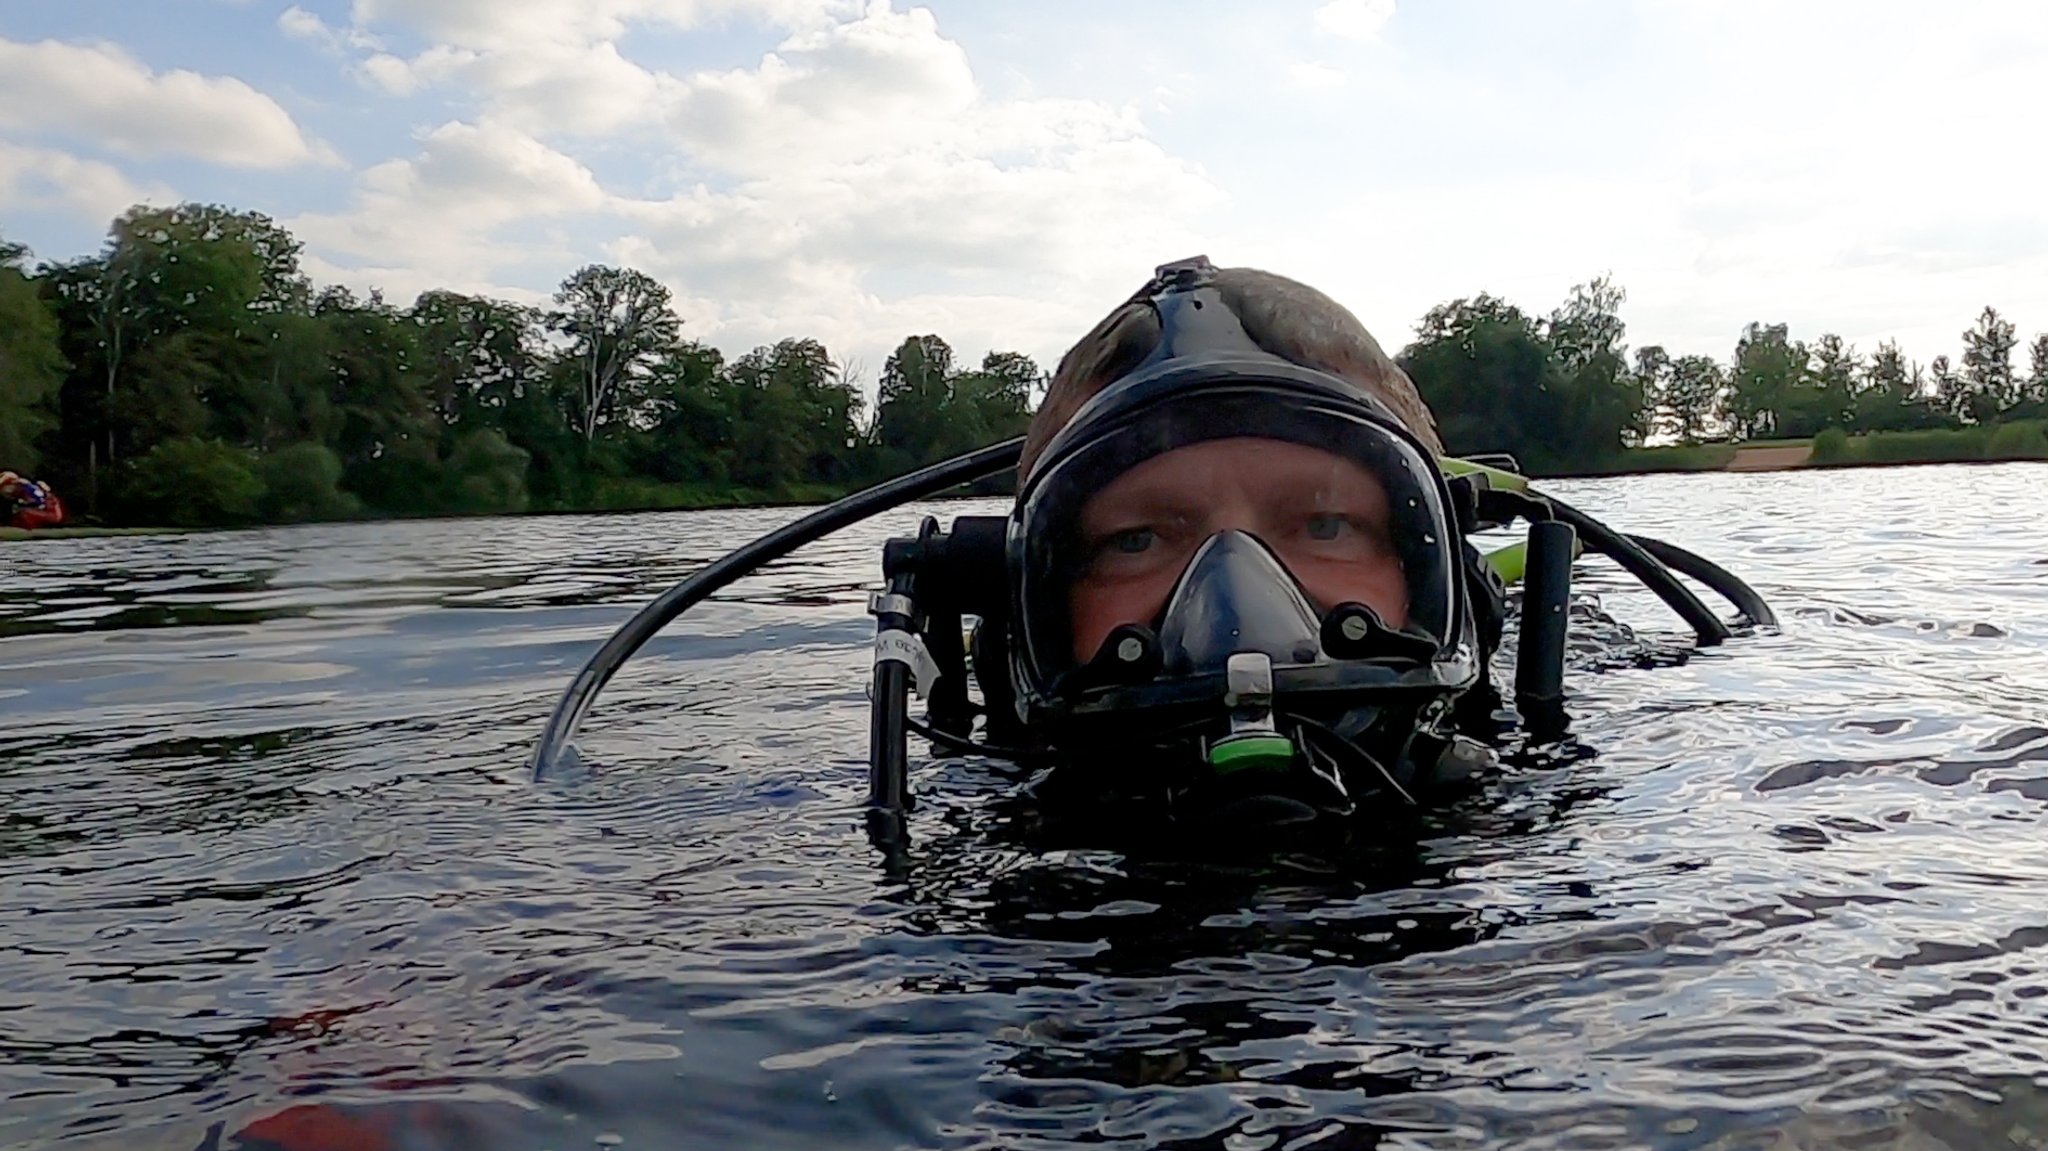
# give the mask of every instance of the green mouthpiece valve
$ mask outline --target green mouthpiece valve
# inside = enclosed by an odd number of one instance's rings
[[[1219,775],[1244,771],[1266,771],[1283,770],[1291,764],[1295,754],[1295,747],[1290,739],[1276,733],[1244,733],[1223,738],[1211,744],[1207,752],[1208,763]]]

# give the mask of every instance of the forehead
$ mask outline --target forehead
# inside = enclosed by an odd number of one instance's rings
[[[1202,500],[1227,491],[1274,498],[1324,495],[1384,499],[1384,487],[1372,471],[1354,460],[1326,450],[1284,440],[1250,437],[1229,437],[1181,447],[1143,461],[1103,487],[1087,500],[1087,510],[1139,500]]]

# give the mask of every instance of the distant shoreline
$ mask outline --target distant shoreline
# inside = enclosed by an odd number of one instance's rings
[[[1627,449],[1600,466],[1530,477],[1534,479],[1588,478],[1680,472],[1762,472],[1880,466],[2048,461],[2048,421],[2024,421],[1962,428],[1871,432],[1851,436],[1835,428],[1806,439],[1694,444]]]
[[[2017,433],[1982,427],[1955,431],[1877,433],[1798,440],[1695,444],[1626,449],[1606,466],[1535,476],[1532,480],[1602,478],[1681,473],[1745,473],[1958,463],[1993,463],[2048,460],[2048,423],[2005,425]],[[484,516],[404,517],[309,522],[419,522],[423,520],[570,515],[643,514],[648,512],[727,510],[819,505],[848,493],[812,488],[786,498],[766,498],[741,502],[719,499],[640,506],[542,509]],[[252,524],[217,528],[64,526],[31,530],[0,526],[0,542],[152,535],[283,526],[289,524]]]

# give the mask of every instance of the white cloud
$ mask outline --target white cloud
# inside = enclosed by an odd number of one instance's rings
[[[59,209],[95,222],[105,222],[138,203],[167,204],[177,199],[171,189],[157,182],[138,183],[107,163],[83,159],[62,151],[16,145],[0,140],[0,210],[19,211]]]
[[[1342,38],[1363,41],[1375,38],[1396,13],[1396,0],[1330,0],[1314,11],[1312,19],[1315,29],[1321,33]]]
[[[284,222],[326,261],[335,253],[357,258],[353,269],[326,262],[345,281],[398,293],[405,285],[442,286],[490,284],[496,270],[531,260],[574,261],[576,255],[542,229],[549,221],[601,209],[606,197],[587,167],[528,136],[502,124],[450,122],[423,134],[415,157],[381,163],[360,174],[348,212],[304,215]]]
[[[615,44],[634,23],[688,28],[741,14],[783,29],[816,25],[834,11],[860,10],[843,0],[587,0],[356,0],[352,12],[358,36],[375,23],[405,26],[435,43],[409,60],[381,53],[366,61],[362,73],[375,85],[397,95],[446,84],[479,94],[492,118],[542,136],[564,133],[603,136],[642,123],[655,114],[657,93],[667,77],[623,58]]]
[[[540,135],[568,132],[593,136],[609,135],[627,127],[651,121],[658,113],[658,75],[624,59],[613,43],[535,43],[486,51],[444,45],[436,46],[407,61],[382,53],[365,62],[365,72],[381,87],[396,94],[407,94],[417,89],[452,84],[484,94],[491,118]]]
[[[360,74],[370,83],[388,94],[402,97],[412,95],[420,86],[410,64],[401,58],[385,53],[376,53],[364,60],[360,66]]]
[[[846,0],[353,0],[352,19],[360,28],[386,22],[403,26],[435,42],[482,51],[548,44],[583,44],[620,38],[632,23],[656,24],[685,29],[741,15],[777,26],[792,27],[815,22],[833,14],[858,13],[860,4]]]
[[[277,25],[287,37],[316,45],[325,51],[338,55],[353,51],[373,51],[382,47],[380,41],[359,28],[337,29],[330,26],[316,14],[294,5],[278,16]]]
[[[1291,64],[1288,69],[1288,78],[1291,85],[1304,90],[1326,90],[1343,87],[1349,80],[1348,72],[1322,62],[1304,61]]]
[[[0,126],[27,131],[53,131],[80,134],[100,145],[133,155],[182,154],[232,167],[274,168],[335,161],[331,150],[304,135],[286,111],[270,98],[234,77],[205,76],[181,69],[157,74],[119,48],[110,44],[74,45],[50,40],[28,45],[0,39]]]
[[[897,14],[881,3],[860,19],[791,38],[754,68],[702,74],[683,82],[667,116],[676,139],[693,158],[744,175],[766,175],[807,165],[834,165],[894,152],[971,150],[974,140],[963,138],[995,128],[1007,135],[1036,130],[1029,104],[978,108],[979,93],[964,51],[938,34],[932,14],[923,8]],[[1014,116],[1010,125],[987,125],[989,113]],[[1042,134],[1025,144],[1052,142]]]
[[[684,155],[732,180],[723,191],[700,186],[666,200],[620,201],[618,211],[637,228],[613,250],[709,303],[702,329],[750,342],[801,330],[874,360],[888,351],[875,342],[950,322],[949,336],[969,347],[992,343],[1053,356],[1160,260],[1200,248],[1193,224],[1223,201],[1214,183],[1152,142],[1134,111],[1081,100],[990,100],[979,89],[965,55],[922,9],[898,13],[878,3],[856,20],[793,36],[755,68],[699,75],[679,82],[668,123]],[[884,300],[876,270],[925,288]]]
[[[603,190],[585,167],[536,138],[539,105],[522,116],[507,99],[521,88],[494,72],[532,54],[506,47],[502,28],[490,49],[438,44],[407,64],[421,82],[487,83],[498,99],[480,123],[446,125],[422,137],[419,155],[365,172],[347,212],[287,221],[315,254],[333,257],[342,279],[399,293],[419,286],[488,284],[514,268],[548,267],[557,278],[591,257],[636,266],[668,282],[694,335],[737,349],[795,334],[818,336],[838,353],[878,364],[896,340],[913,331],[942,331],[965,350],[999,346],[1052,357],[1160,261],[1201,249],[1193,223],[1223,201],[1210,179],[1152,142],[1135,110],[1083,100],[992,100],[980,88],[962,48],[943,37],[930,13],[874,4],[849,19],[792,33],[755,67],[673,76],[651,72],[654,98],[634,101],[656,115],[642,136],[691,179],[674,194],[635,195]],[[476,11],[447,3],[438,15],[455,31]],[[606,121],[604,106],[578,116],[586,125]],[[574,227],[581,243],[561,238],[560,227]]]
[[[337,44],[336,34],[316,15],[294,5],[280,15],[277,22],[280,29],[291,38],[323,45]]]

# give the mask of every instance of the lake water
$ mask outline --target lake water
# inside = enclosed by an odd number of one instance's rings
[[[1204,869],[1031,844],[1003,816],[1015,779],[993,764],[919,761],[911,859],[887,868],[863,833],[867,585],[883,538],[915,526],[910,511],[798,554],[687,617],[625,668],[584,729],[589,775],[538,788],[523,764],[542,719],[573,669],[635,606],[696,566],[796,513],[782,510],[316,526],[231,533],[0,545],[0,1146],[234,1148],[239,1133],[324,1118],[386,1129],[404,1147],[1460,1147],[2048,1147],[2048,464],[1563,481],[1552,490],[1614,525],[1688,545],[1749,579],[1782,614],[1783,630],[1678,660],[1678,623],[1602,561],[1582,563],[1580,588],[1639,636],[1581,644],[1571,676],[1573,733],[1548,747],[1508,743],[1504,768],[1414,844],[1361,869],[1280,857],[1269,866]]]

